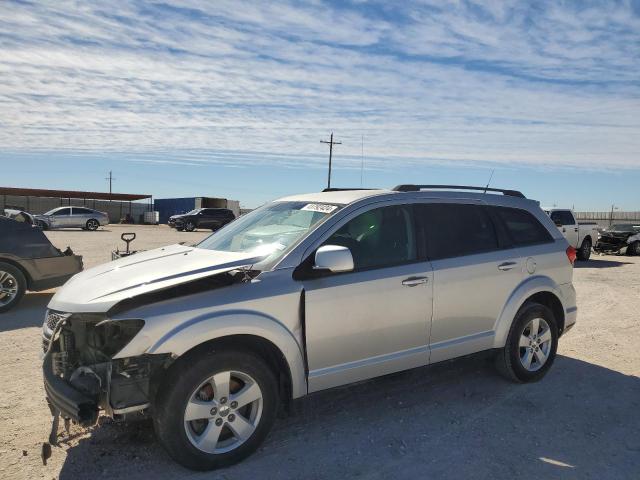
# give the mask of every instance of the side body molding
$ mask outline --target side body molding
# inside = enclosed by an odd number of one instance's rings
[[[172,354],[176,356],[181,356],[192,348],[208,341],[233,335],[252,335],[269,341],[279,349],[288,364],[291,375],[293,399],[307,394],[307,385],[303,357],[300,347],[293,334],[276,319],[258,312],[243,310],[227,310],[222,312],[210,313],[197,317],[177,325],[147,349],[146,353],[153,354]],[[116,357],[127,357],[126,347]]]
[[[516,288],[508,300],[498,319],[494,328],[494,343],[493,348],[502,348],[505,346],[509,331],[513,321],[518,311],[528,298],[537,293],[542,292],[548,292],[552,293],[559,299],[562,304],[564,312],[566,311],[567,305],[562,293],[562,289],[550,277],[538,275],[529,277]]]

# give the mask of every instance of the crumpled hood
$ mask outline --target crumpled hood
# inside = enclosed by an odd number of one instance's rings
[[[114,305],[122,300],[153,291],[162,289],[254,264],[263,259],[264,255],[230,252],[216,251],[181,245],[172,245],[167,247],[142,252],[86,270],[77,274],[58,290],[50,302],[48,308],[65,312],[105,312]]]

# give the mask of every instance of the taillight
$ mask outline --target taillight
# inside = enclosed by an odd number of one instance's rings
[[[566,250],[566,254],[570,263],[573,265],[575,263],[576,257],[576,250],[573,246],[569,246]]]

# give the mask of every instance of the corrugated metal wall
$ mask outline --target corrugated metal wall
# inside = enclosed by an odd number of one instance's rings
[[[613,223],[640,223],[640,211],[613,211],[613,216],[610,210],[609,212],[575,212],[578,221],[583,221],[596,222],[601,227],[607,227]]]
[[[17,208],[35,214],[42,214],[54,208],[62,206],[83,206],[107,213],[111,223],[117,223],[129,213],[132,215],[136,223],[142,223],[144,212],[148,211],[149,207],[149,203],[137,202],[126,202],[118,201],[74,199],[43,197],[15,196],[11,195],[0,195],[0,208]]]
[[[190,197],[188,198],[181,198],[159,199],[154,200],[154,210],[159,211],[159,220],[161,224],[166,224],[170,216],[180,214],[186,213],[198,207],[196,205],[196,197]]]

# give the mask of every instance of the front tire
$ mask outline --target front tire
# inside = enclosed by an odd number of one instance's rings
[[[592,245],[591,241],[587,238],[588,239],[584,239],[580,248],[576,253],[576,255],[578,260],[585,261],[589,260],[591,253]]]
[[[628,246],[627,251],[630,255],[640,256],[640,241],[635,241],[630,245]]]
[[[22,271],[13,265],[4,262],[0,262],[0,313],[6,312],[18,304],[20,300],[26,291],[27,285],[26,279]]]
[[[558,339],[558,329],[556,320],[552,311],[547,307],[541,304],[531,302],[527,302],[521,308],[517,314],[511,327],[505,347],[499,353],[496,359],[498,370],[508,379],[518,383],[534,382],[543,378],[553,364],[556,354]]]
[[[98,229],[100,225],[98,221],[94,219],[89,219],[86,223],[86,230],[93,231],[97,230]]]
[[[177,362],[171,368],[167,378],[159,388],[153,417],[155,431],[161,443],[172,458],[185,467],[195,470],[209,470],[237,463],[255,451],[266,437],[275,419],[278,406],[278,384],[272,371],[260,357],[251,353],[228,350],[212,350]]]
[[[193,221],[189,221],[185,223],[184,230],[188,232],[191,232],[195,230],[196,226],[194,222]]]

